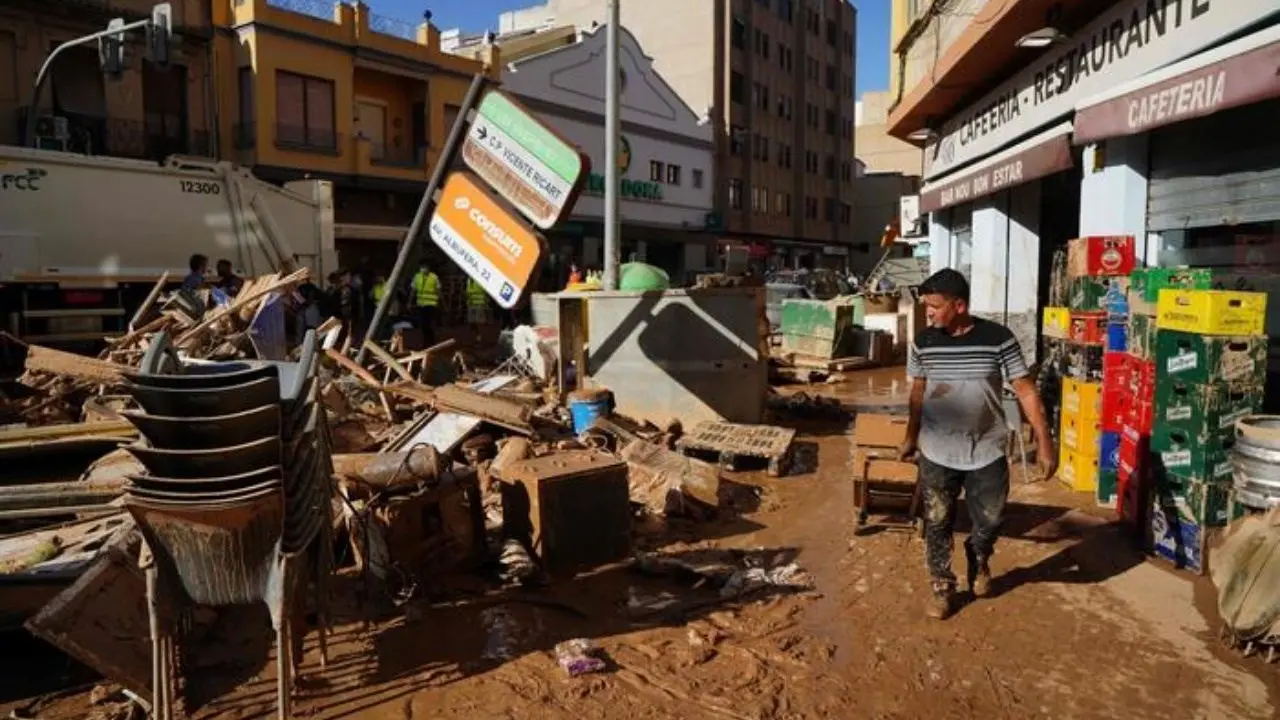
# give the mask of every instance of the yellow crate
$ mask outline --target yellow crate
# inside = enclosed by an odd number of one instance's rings
[[[1071,323],[1070,309],[1062,307],[1044,307],[1042,315],[1042,336],[1052,338],[1069,339]]]
[[[1085,382],[1064,378],[1062,394],[1062,415],[1087,421],[1095,424],[1100,418],[1102,385],[1095,382]]]
[[[1267,297],[1266,293],[1211,290],[1165,289],[1159,291],[1157,306],[1157,328],[1209,335],[1258,336],[1265,334],[1265,321]]]
[[[1074,491],[1083,492],[1095,492],[1097,487],[1099,464],[1098,457],[1075,452],[1065,449],[1061,454],[1059,468],[1057,475],[1058,479]]]
[[[1061,443],[1063,447],[1078,454],[1088,455],[1096,458],[1099,454],[1099,445],[1101,426],[1097,418],[1090,419],[1083,416],[1071,416],[1069,422],[1064,422],[1061,431]],[[1070,416],[1064,415],[1064,420]]]

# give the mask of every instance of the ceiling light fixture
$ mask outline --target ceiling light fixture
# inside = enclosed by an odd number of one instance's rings
[[[929,143],[939,138],[939,133],[934,129],[927,127],[923,127],[907,134],[906,140],[915,143]]]

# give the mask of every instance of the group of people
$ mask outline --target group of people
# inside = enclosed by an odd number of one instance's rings
[[[298,333],[320,326],[327,318],[335,317],[341,320],[347,335],[362,335],[367,329],[376,308],[388,294],[389,286],[386,277],[341,269],[329,274],[325,288],[309,282],[299,287],[295,306]],[[435,344],[440,320],[441,281],[428,262],[423,259],[407,287],[393,292],[384,316],[384,328],[411,326],[420,330],[427,345]],[[204,288],[216,290],[229,299],[237,296],[245,281],[235,274],[231,261],[224,259],[217,260],[214,276],[209,277],[209,257],[196,253],[189,259],[189,272],[183,283],[183,290],[194,291]],[[467,323],[475,334],[491,322],[490,297],[480,284],[469,278],[466,282],[465,295]]]

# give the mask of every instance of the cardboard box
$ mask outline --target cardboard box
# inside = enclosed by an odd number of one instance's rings
[[[1181,267],[1175,268],[1136,268],[1130,275],[1128,297],[1129,313],[1155,317],[1159,291],[1166,288],[1179,289],[1210,289],[1213,285],[1213,273],[1210,269]]]
[[[1068,273],[1071,277],[1090,276],[1128,276],[1136,265],[1135,240],[1133,236],[1092,236],[1070,240],[1068,244],[1068,258],[1067,263]]]
[[[1175,330],[1206,335],[1259,336],[1265,334],[1265,324],[1267,297],[1265,293],[1236,292],[1212,290],[1184,290],[1162,289],[1157,302],[1157,322],[1160,330]]]
[[[1108,319],[1107,313],[1101,311],[1085,312],[1078,312],[1072,311],[1070,317],[1071,322],[1070,337],[1073,342],[1088,344],[1103,344],[1106,338],[1106,331]]]
[[[1265,385],[1268,363],[1268,338],[1255,336],[1215,336],[1160,329],[1156,336],[1156,387],[1169,385],[1174,382],[1197,384],[1212,382],[1236,383],[1251,386]]]
[[[888,448],[896,450],[905,442],[909,420],[908,416],[870,413],[859,413],[854,421],[853,442],[858,448]]]
[[[1069,339],[1071,330],[1071,311],[1064,307],[1045,307],[1042,312],[1042,336],[1050,338]]]

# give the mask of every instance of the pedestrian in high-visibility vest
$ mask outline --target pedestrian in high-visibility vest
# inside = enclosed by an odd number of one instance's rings
[[[440,286],[438,277],[430,268],[428,263],[424,260],[421,264],[419,270],[412,279],[411,287],[413,296],[412,301],[417,310],[419,324],[426,346],[435,345],[435,329],[436,313],[439,302],[439,294]]]
[[[478,335],[480,326],[488,324],[488,305],[489,301],[487,293],[479,283],[472,279],[468,278],[465,292],[466,296],[468,321],[474,333]]]

